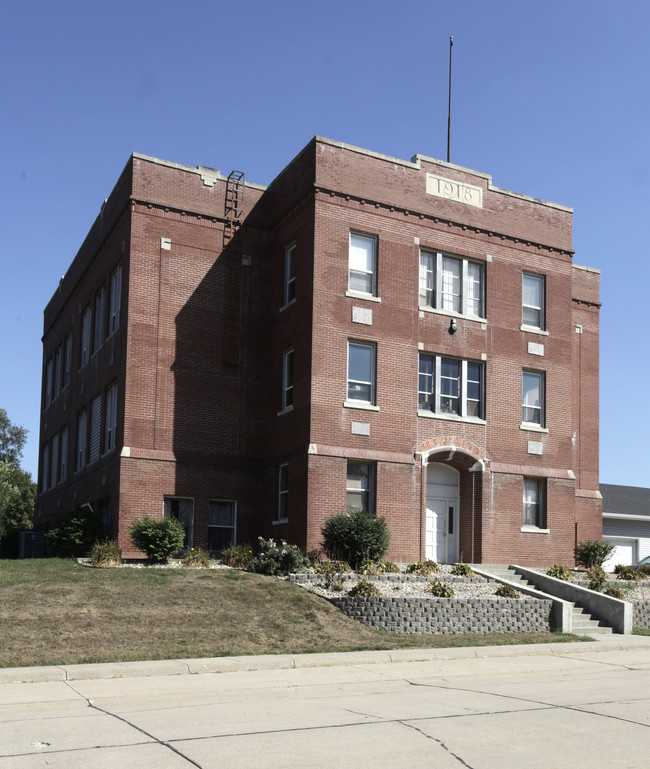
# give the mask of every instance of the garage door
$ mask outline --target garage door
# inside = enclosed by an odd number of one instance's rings
[[[613,571],[616,564],[629,565],[635,562],[636,539],[621,539],[609,537],[603,537],[604,541],[614,545],[614,550],[611,556],[606,562],[604,566],[606,571]]]

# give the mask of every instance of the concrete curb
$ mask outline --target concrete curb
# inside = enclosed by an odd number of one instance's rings
[[[127,662],[15,668],[0,668],[0,684],[35,683],[140,677],[171,676],[324,667],[347,665],[363,665],[433,661],[516,656],[588,654],[646,648],[650,653],[650,636],[625,636],[598,638],[593,643],[581,642],[430,649],[411,649],[289,655],[271,655]]]

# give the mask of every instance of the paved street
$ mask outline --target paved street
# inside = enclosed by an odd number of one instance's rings
[[[621,650],[615,641],[545,646],[328,655],[222,661],[234,672],[178,673],[166,663],[123,666],[122,678],[100,678],[117,674],[117,666],[79,666],[33,670],[34,683],[11,683],[15,671],[0,671],[0,769],[66,768],[100,769],[275,768],[377,769],[383,767],[500,769],[646,767],[650,758],[650,638],[631,640]],[[297,667],[236,671],[254,666],[297,665]],[[197,669],[210,667],[208,661],[195,661]]]

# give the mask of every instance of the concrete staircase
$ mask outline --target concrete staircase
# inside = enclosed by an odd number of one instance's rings
[[[494,565],[480,564],[473,568],[477,571],[489,576],[499,582],[510,584],[524,592],[533,591],[539,595],[554,598],[560,598],[550,593],[541,591],[534,582],[534,578],[527,578],[519,574],[514,567],[507,565]],[[571,613],[572,632],[577,635],[612,634],[613,628],[576,602],[570,602],[572,607]]]

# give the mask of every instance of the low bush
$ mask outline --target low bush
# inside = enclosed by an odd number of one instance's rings
[[[650,565],[642,565],[644,566],[639,566],[637,570],[639,574],[640,574],[644,577],[650,577]]]
[[[611,585],[606,587],[603,591],[603,593],[611,597],[623,600],[624,598],[624,594],[622,590],[618,587],[614,585]]]
[[[307,558],[296,545],[289,545],[284,539],[277,544],[274,539],[266,539],[258,537],[258,551],[251,559],[248,565],[248,571],[269,576],[282,576],[307,570],[309,563]]]
[[[519,598],[520,596],[519,592],[510,584],[502,584],[495,590],[495,595],[502,598],[515,599]]]
[[[597,566],[601,568],[604,563],[611,555],[614,549],[614,546],[606,542],[595,540],[586,540],[579,543],[574,549],[574,554],[577,565],[582,566],[587,569]]]
[[[413,574],[419,576],[428,576],[434,573],[440,573],[440,566],[434,561],[430,560],[426,560],[422,562],[415,562],[407,565],[405,571],[408,574]]]
[[[436,581],[431,581],[427,587],[427,591],[431,593],[434,597],[441,598],[454,598],[454,592],[451,586],[445,583],[440,582]]]
[[[350,597],[381,597],[382,595],[381,591],[372,583],[364,579],[359,579],[356,585],[352,587],[348,594]]]
[[[395,563],[388,561],[364,561],[359,568],[359,574],[378,576],[391,573],[399,573],[399,568]]]
[[[78,507],[59,518],[45,535],[46,540],[51,552],[54,556],[75,558],[88,556],[95,542],[103,540],[106,535],[100,516],[93,512]]]
[[[572,575],[570,570],[566,567],[562,565],[557,564],[553,564],[546,572],[547,575],[561,580],[568,581],[572,581]]]
[[[220,558],[222,563],[232,568],[246,569],[253,555],[253,551],[251,546],[247,544],[241,544],[239,545],[231,545],[221,551]]]
[[[589,580],[588,587],[590,590],[601,591],[607,579],[607,573],[599,566],[592,566],[587,572],[587,576]]]
[[[323,538],[323,547],[327,556],[332,559],[346,560],[356,571],[362,562],[369,560],[376,561],[381,560],[388,550],[390,542],[390,534],[385,519],[361,510],[335,515],[327,519],[321,530]]]
[[[146,516],[142,518],[134,520],[128,531],[135,546],[145,554],[149,560],[155,563],[166,563],[172,555],[176,553],[182,548],[185,534],[184,529],[179,521],[169,518],[156,519]]]
[[[352,573],[352,569],[346,561],[339,561],[335,560],[333,561],[323,561],[314,565],[313,568],[314,573],[326,575],[337,574]]]
[[[209,552],[202,548],[192,548],[185,552],[181,560],[181,566],[189,568],[209,568],[211,561],[211,557]]]
[[[344,583],[340,576],[336,574],[328,574],[325,578],[325,588],[337,592],[342,592],[344,589]]]
[[[636,581],[642,578],[643,576],[639,571],[628,566],[620,565],[620,564],[615,567],[615,572],[618,580]]]
[[[90,552],[90,562],[92,566],[99,567],[112,567],[122,564],[122,553],[121,549],[116,541],[95,542]]]
[[[460,563],[456,563],[452,568],[451,573],[455,576],[470,577],[474,577],[474,572],[468,564]]]

